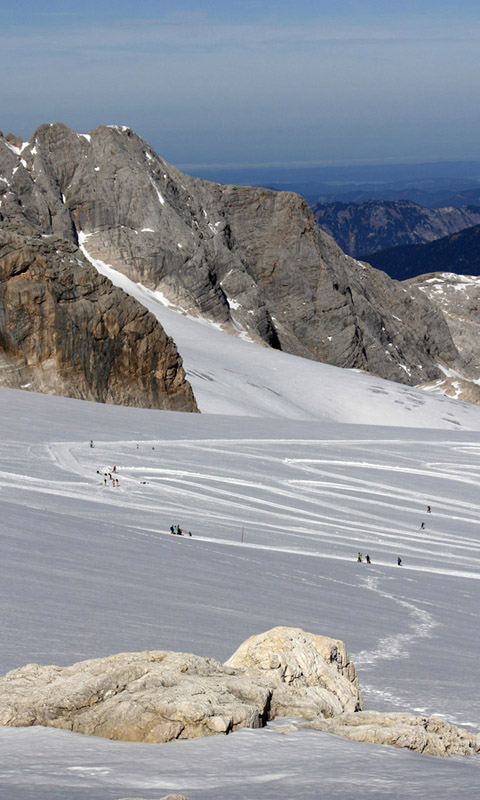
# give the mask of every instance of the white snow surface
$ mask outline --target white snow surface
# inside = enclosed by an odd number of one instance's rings
[[[222,333],[219,325],[202,318],[195,319],[184,310],[170,303],[161,292],[150,290],[103,262],[91,256],[86,245],[91,234],[79,233],[80,250],[99,272],[140,302],[153,313],[176,343],[184,362],[184,366],[202,412],[248,416],[277,417],[412,427],[426,427],[480,430],[480,408],[407,386],[373,377],[356,370],[346,370],[297,357],[246,341],[248,337],[241,331],[238,337]],[[229,300],[231,307],[235,309],[235,303]]]
[[[149,292],[97,261],[96,267],[140,298],[159,318],[178,344],[203,414],[185,414],[108,406],[0,388],[0,543],[1,673],[30,662],[63,664],[122,651],[169,649],[226,659],[246,637],[278,625],[291,625],[344,640],[357,669],[367,708],[441,714],[456,724],[480,731],[479,665],[480,567],[479,517],[480,409],[352,372],[306,361],[225,335],[214,326],[171,309],[162,294]],[[354,743],[316,731],[281,732],[281,719],[263,729],[166,744],[124,743],[42,728],[0,728],[0,799],[18,800],[113,800],[128,797],[157,798],[179,791],[192,800],[271,800],[457,798],[475,798],[480,780],[480,758],[433,758],[390,747]],[[104,474],[116,466],[120,486],[104,485]],[[172,522],[193,533],[193,537],[170,536]],[[358,549],[372,558],[372,565],[355,562]]]

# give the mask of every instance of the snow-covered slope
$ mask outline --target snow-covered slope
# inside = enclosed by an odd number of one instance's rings
[[[305,419],[394,426],[480,429],[480,414],[478,408],[455,402],[440,395],[431,395],[408,386],[376,378],[357,371],[346,370],[297,357],[254,344],[241,335],[237,338],[223,333],[218,326],[203,319],[193,319],[179,309],[172,308],[160,292],[152,292],[101,261],[92,258],[88,252],[88,237],[83,236],[81,248],[83,253],[100,272],[138,300],[153,313],[176,343],[184,361],[184,365],[201,411],[207,413],[294,419]]]
[[[480,409],[363,375],[288,356],[232,337],[164,306],[160,297],[107,272],[154,310],[179,346],[203,413],[199,415],[115,407],[4,389],[0,389],[0,546],[1,672],[32,662],[61,664],[126,650],[173,649],[226,659],[246,637],[281,623],[343,639],[357,668],[367,708],[440,713],[456,724],[480,730],[480,699],[478,694],[480,569],[479,500]],[[164,745],[145,745],[106,741],[57,730],[0,728],[0,800],[112,800],[124,797],[154,798],[179,790],[192,800],[278,800],[332,798],[472,798],[480,779],[479,759],[435,759],[387,747],[357,744],[309,730],[282,733],[281,721],[259,730]],[[193,537],[170,536],[172,522],[192,532]],[[372,564],[355,562],[358,549],[371,556]],[[117,467],[118,487],[104,475]]]

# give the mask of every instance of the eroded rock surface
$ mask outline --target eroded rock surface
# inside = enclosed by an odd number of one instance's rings
[[[269,640],[271,668],[234,667],[194,655],[161,651],[119,654],[109,657],[81,662],[68,667],[31,665],[9,672],[0,682],[0,724],[14,726],[45,725],[118,740],[157,742],[230,732],[242,727],[260,727],[275,716],[295,715],[307,719],[336,714],[361,706],[361,699],[353,665],[349,664],[342,643],[295,629],[280,628],[263,635],[263,653],[267,650]]]
[[[251,637],[243,643],[231,657],[225,662],[227,666],[245,669],[247,674],[254,676],[258,673],[273,677],[278,685],[274,685],[271,702],[272,716],[292,716],[311,717],[312,711],[321,701],[324,716],[333,717],[345,711],[355,711],[362,708],[361,694],[353,663],[349,661],[344,643],[324,636],[317,635],[286,627],[277,627],[265,633]]]

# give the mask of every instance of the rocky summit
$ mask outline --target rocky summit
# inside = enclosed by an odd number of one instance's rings
[[[458,728],[437,717],[424,718],[397,712],[392,714],[363,711],[363,703],[354,665],[350,662],[343,642],[296,628],[278,627],[249,638],[223,665],[211,658],[166,651],[127,653],[81,662],[68,667],[30,665],[8,672],[0,681],[0,724],[15,727],[36,725],[47,726],[123,741],[160,742],[229,733],[244,727],[259,728],[276,717],[308,720],[304,725],[358,741],[395,745],[435,755],[474,754],[480,752],[480,736]],[[298,722],[290,722],[286,728],[293,731],[300,726]]]
[[[0,224],[36,236],[56,237],[74,249],[80,244],[86,257],[103,261],[135,281],[163,293],[168,301],[194,314],[210,318],[230,333],[246,332],[253,340],[291,353],[338,366],[362,369],[378,376],[413,385],[442,377],[441,366],[461,370],[462,363],[443,315],[416,286],[403,287],[383,274],[346,256],[327,234],[320,231],[308,206],[298,194],[247,187],[224,186],[185,175],[158,156],[147,143],[128,128],[104,125],[86,134],[78,134],[60,123],[41,126],[25,144],[12,136],[0,139]]]

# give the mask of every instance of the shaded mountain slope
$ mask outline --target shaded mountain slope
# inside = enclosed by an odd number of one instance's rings
[[[397,280],[404,280],[434,272],[448,272],[460,275],[480,275],[480,225],[476,225],[467,229],[427,244],[391,248],[365,256],[371,265],[386,272],[393,278]]]

